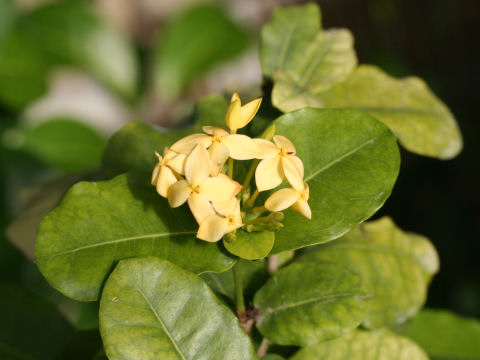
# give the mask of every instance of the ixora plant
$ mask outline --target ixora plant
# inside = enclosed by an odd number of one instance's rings
[[[437,253],[428,238],[400,230],[388,216],[365,223],[386,201],[397,178],[400,161],[397,139],[406,149],[419,154],[444,159],[457,155],[463,143],[453,116],[419,78],[394,79],[372,65],[357,66],[351,34],[346,29],[321,30],[318,7],[310,5],[277,9],[261,33],[260,60],[264,76],[272,81],[271,105],[285,113],[274,120],[258,99],[243,104],[236,93],[229,101],[217,94],[199,101],[194,116],[196,121],[190,128],[163,132],[141,122],[130,122],[109,140],[102,159],[106,181],[77,183],[68,192],[59,206],[45,216],[39,228],[35,256],[39,269],[51,285],[70,298],[82,301],[99,301],[99,326],[108,359],[316,359],[427,359],[426,352],[398,330],[398,326],[415,317],[425,302],[427,287],[439,267]]]

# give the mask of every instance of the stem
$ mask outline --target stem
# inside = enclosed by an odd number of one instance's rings
[[[260,160],[258,159],[254,159],[248,172],[243,183],[243,186],[242,191],[246,191],[245,190],[248,186],[255,172],[257,166]]]
[[[253,207],[254,204],[257,197],[258,197],[259,193],[258,189],[255,190],[255,191],[247,202],[246,207],[248,209],[252,207]]]
[[[236,307],[237,313],[244,313],[245,311],[245,307],[243,291],[242,278],[241,270],[240,269],[238,261],[233,268],[234,283],[235,287]]]
[[[233,163],[233,158],[229,158],[228,161],[228,175],[232,180],[233,178],[233,167],[234,161]]]
[[[272,221],[270,217],[271,216],[263,216],[265,217],[254,218],[256,219],[245,220],[243,223],[246,225],[251,224],[265,223],[269,222],[268,223]]]
[[[260,358],[264,357],[267,353],[268,349],[270,345],[270,341],[268,339],[264,338],[263,338],[261,343],[257,351],[257,356]]]

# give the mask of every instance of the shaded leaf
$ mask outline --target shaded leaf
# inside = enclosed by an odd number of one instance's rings
[[[152,257],[122,260],[109,278],[105,286],[100,303],[100,327],[106,353],[109,359],[220,359],[257,359],[253,346],[234,314],[219,301],[205,283],[198,277],[164,260]]]
[[[104,83],[112,88],[121,95],[129,99],[133,98],[137,94],[138,69],[138,62],[133,46],[131,42],[93,13],[86,3],[73,1],[44,5],[30,13],[25,21],[25,25],[32,36],[46,52],[56,57],[59,63],[71,63],[87,70]]]
[[[108,181],[98,182],[80,182],[72,187],[57,208],[45,216],[39,227],[35,252],[36,262],[40,270],[52,286],[69,297],[79,300],[96,300],[105,278],[117,260],[139,256],[151,255],[165,258],[189,270],[199,273],[209,271],[226,271],[234,262],[218,244],[201,241],[195,237],[198,227],[187,207],[173,209],[169,207],[167,201],[156,194],[155,189],[149,182],[149,175],[124,174]]]
[[[260,58],[263,74],[273,78],[274,84],[272,95],[272,104],[283,111],[287,112],[309,106],[318,106],[319,102],[316,95],[328,89],[333,85],[344,80],[356,66],[357,61],[353,45],[353,37],[347,29],[336,29],[323,31],[320,26],[320,9],[314,4],[276,9],[270,21],[263,27],[260,48]]]
[[[364,320],[368,306],[368,293],[360,282],[360,278],[355,274],[333,264],[297,263],[281,269],[256,293],[254,303],[260,312],[256,324],[262,335],[275,343],[282,345],[297,345],[304,346],[314,344],[340,336],[357,327]]]
[[[316,261],[320,262],[329,261],[342,264],[361,276],[362,281],[372,292],[372,296],[369,313],[363,324],[368,328],[374,328],[401,323],[415,315],[424,304],[426,297],[427,287],[432,275],[438,271],[438,256],[433,246],[427,238],[416,234],[404,232],[396,226],[390,218],[384,217],[378,220],[366,223],[339,239],[326,245],[322,245],[310,252],[298,258],[299,261]]]
[[[428,354],[434,360],[476,360],[480,359],[480,322],[476,319],[463,317],[446,310],[423,309],[408,325],[405,335],[420,345]]]
[[[241,230],[237,230],[235,234],[235,241],[229,242],[224,239],[223,243],[226,249],[231,253],[244,259],[250,260],[254,260],[266,257],[272,249],[275,239],[275,233],[270,231],[256,232],[249,232]]]
[[[229,19],[222,9],[215,5],[204,4],[195,7],[191,7],[179,15],[168,24],[156,41],[154,68],[154,78],[156,89],[173,97],[179,96],[197,77],[215,65],[231,58],[241,53],[246,47],[249,41],[248,36],[245,31],[240,28]]]
[[[13,0],[0,0],[0,39],[6,29],[13,23],[17,15],[17,10],[15,6],[15,4]]]
[[[370,116],[354,110],[334,110],[304,109],[280,116],[276,121],[276,133],[288,137],[296,147],[297,154],[303,161],[305,168],[305,180],[311,189],[309,203],[312,210],[312,221],[288,209],[285,214],[284,227],[275,234],[275,243],[271,254],[329,241],[339,237],[369,217],[381,207],[390,194],[399,170],[399,154],[395,138],[387,127]]]
[[[404,337],[395,334],[388,330],[383,330],[371,332],[357,330],[345,336],[331,341],[308,347],[302,349],[289,359],[294,360],[316,360],[318,359],[327,360],[428,360],[427,356],[421,348],[410,340]]]
[[[261,359],[265,360],[284,360],[286,359],[281,356],[276,354],[267,354],[266,356]]]
[[[370,65],[361,65],[355,71],[346,81],[319,95],[315,106],[331,108],[355,108],[368,113],[383,122],[392,129],[401,143],[407,150],[423,155],[446,159],[454,157],[462,150],[462,138],[454,117],[444,103],[433,94],[424,81],[416,77],[409,77],[399,80],[388,75],[378,68]]]

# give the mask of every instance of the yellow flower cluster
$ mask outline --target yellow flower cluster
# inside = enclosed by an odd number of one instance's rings
[[[243,105],[236,92],[232,97],[226,115],[226,123],[230,131],[217,126],[203,126],[203,133],[193,134],[181,139],[163,151],[163,155],[156,153],[158,161],[153,171],[151,181],[159,195],[168,199],[169,205],[174,208],[178,207],[187,202],[189,207],[199,226],[197,237],[205,241],[214,242],[219,240],[225,235],[245,225],[245,211],[241,211],[241,203],[237,196],[242,189],[241,185],[225,174],[224,170],[227,159],[243,160],[258,159],[259,163],[255,171],[256,193],[272,189],[281,184],[284,178],[292,188],[284,188],[272,194],[265,202],[264,209],[274,212],[281,211],[289,207],[310,219],[311,211],[307,201],[309,197],[308,185],[303,181],[304,171],[303,163],[296,155],[295,147],[286,137],[279,135],[273,136],[273,142],[259,138],[253,139],[245,135],[236,134],[237,130],[247,125],[254,117],[260,107],[261,97]],[[251,201],[257,198],[252,196]]]

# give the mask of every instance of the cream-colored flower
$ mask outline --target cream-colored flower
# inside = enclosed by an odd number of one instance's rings
[[[241,189],[241,185],[224,174],[221,174],[215,177],[209,177],[211,164],[208,152],[204,146],[199,143],[186,158],[184,167],[186,180],[181,180],[172,185],[168,191],[168,199],[170,206],[174,208],[182,205],[187,201],[192,213],[199,224],[209,215],[216,214],[211,202],[224,202],[232,199]]]
[[[224,235],[233,231],[243,226],[240,210],[240,200],[234,197],[230,200],[222,203],[213,203],[213,206],[217,213],[207,216],[202,222],[197,233],[198,238],[206,241],[213,242],[219,241]]]
[[[265,208],[271,211],[281,211],[291,206],[293,210],[310,219],[312,215],[310,207],[308,203],[309,195],[309,188],[307,183],[302,183],[302,187],[292,188],[285,188],[278,191],[274,193],[266,200],[265,204]]]
[[[181,139],[172,145],[171,149],[180,153],[189,154],[193,148],[199,144],[208,149],[212,163],[210,175],[215,176],[220,173],[228,157],[238,160],[246,160],[258,157],[261,153],[259,148],[256,143],[252,139],[245,135],[235,134],[229,134],[224,128],[213,126],[204,126],[202,129],[206,134],[193,134]]]
[[[174,172],[179,174],[183,174],[183,168],[185,161],[186,155],[175,152],[171,150],[167,147],[165,147],[163,153],[163,157],[155,151],[158,161],[153,171],[151,181],[152,185],[156,186],[157,193],[163,197],[167,197],[168,190],[170,186],[177,182],[177,178]]]
[[[281,184],[284,177],[294,188],[298,188],[302,186],[303,182],[304,169],[302,161],[296,155],[296,150],[293,144],[286,137],[276,134],[273,138],[274,143],[263,139],[254,139],[262,152],[261,160],[256,169],[255,176],[257,188],[260,191],[270,190]]]
[[[257,112],[261,104],[262,98],[258,98],[242,106],[241,104],[241,100],[238,94],[235,92],[232,97],[229,107],[228,107],[225,120],[227,125],[230,129],[233,134],[239,129],[245,127],[253,118]]]

